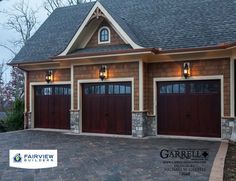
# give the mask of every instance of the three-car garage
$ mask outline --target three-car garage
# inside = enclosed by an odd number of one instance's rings
[[[198,136],[211,137],[221,137],[221,85],[220,80],[196,80],[194,81],[169,81],[156,83],[157,89],[157,105],[156,110],[157,114],[156,118],[157,124],[157,135],[164,135]],[[81,84],[82,95],[81,104],[81,131],[89,133],[100,133],[113,134],[132,135],[132,86],[131,82],[102,82],[100,83],[85,83]],[[71,90],[70,85],[47,85],[45,86],[35,86],[34,111],[35,127],[38,128],[70,129],[70,120]]]

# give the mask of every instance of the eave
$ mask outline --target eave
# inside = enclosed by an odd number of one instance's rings
[[[37,61],[31,61],[19,63],[8,63],[8,65],[18,67],[28,65],[37,65],[56,64],[60,64],[61,61],[89,59],[104,58],[124,56],[131,56],[152,55],[179,55],[199,53],[212,52],[223,51],[227,50],[228,51],[232,49],[236,49],[236,42],[234,43],[227,44],[227,43],[214,46],[201,47],[193,48],[185,48],[175,49],[163,50],[159,48],[145,48],[135,49],[125,50],[113,51],[94,53],[89,53],[73,54],[62,56],[54,56],[45,61],[45,59],[43,62],[39,60]]]
[[[54,60],[54,61],[67,60],[81,59],[94,58],[108,57],[121,56],[137,55],[148,54],[156,54],[160,51],[159,50],[158,48],[143,48],[141,49],[134,49],[128,50],[110,51],[106,52],[92,53],[88,53],[74,54],[63,56],[55,56],[50,58]]]

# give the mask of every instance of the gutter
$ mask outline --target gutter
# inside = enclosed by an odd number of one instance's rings
[[[76,54],[76,53],[69,55],[62,56],[58,56],[50,57],[51,59],[56,60],[72,59],[83,58],[94,58],[108,56],[117,56],[123,54],[129,55],[144,54],[149,53],[156,54],[161,50],[158,48],[143,48],[139,49],[133,49],[127,50],[111,51],[95,53],[86,53]]]
[[[164,50],[160,50],[159,54],[174,53],[172,54],[177,53],[182,53],[187,52],[185,53],[192,52],[198,52],[205,51],[209,51],[213,50],[212,51],[229,49],[235,47],[236,47],[236,42],[234,43],[225,43],[213,46],[202,47],[190,48],[186,48],[174,49]]]
[[[42,61],[31,61],[19,63],[20,62],[16,63],[7,63],[7,65],[14,67],[18,67],[18,69],[20,65],[35,64],[44,64],[51,63],[55,63],[52,59],[48,59],[46,62],[45,59],[42,63]]]

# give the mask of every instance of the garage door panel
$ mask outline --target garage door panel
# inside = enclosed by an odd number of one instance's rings
[[[84,121],[83,124],[83,131],[86,131],[84,132],[91,130],[94,132],[103,132],[105,129],[104,125],[103,125],[105,117],[104,116],[104,105],[102,100],[101,97],[97,96],[89,95],[91,96],[84,97],[83,100],[83,117],[87,117],[87,121]],[[96,109],[93,109],[93,107],[96,107]],[[100,114],[101,113],[103,114]]]
[[[220,81],[215,80],[211,81],[196,81],[174,82],[168,82],[158,83],[158,99],[157,97],[158,107],[157,111],[158,115],[158,133],[161,134],[182,135],[193,136],[209,136],[220,137],[220,96]],[[177,88],[179,83],[179,89]]]
[[[82,110],[82,131],[85,132],[106,133],[115,134],[131,134],[131,84],[126,82],[122,83],[106,83],[84,84],[83,87]]]
[[[55,86],[51,85],[48,85],[44,86],[35,86],[35,127],[38,128],[46,128],[65,129],[69,129],[70,127],[70,116],[69,112],[70,108],[70,86],[66,85],[57,85]],[[62,91],[57,91],[60,90]]]
[[[131,119],[130,115],[131,111],[131,105],[128,103],[131,102],[130,96],[120,95],[122,96],[116,95],[114,96],[108,96],[107,101],[108,108],[107,113],[108,114],[107,121],[107,132],[113,134],[121,134],[130,133],[131,127],[129,123]]]

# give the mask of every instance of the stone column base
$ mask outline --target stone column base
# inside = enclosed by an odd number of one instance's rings
[[[132,136],[134,137],[138,137],[140,138],[146,136],[155,136],[156,134],[156,121],[155,116],[149,116],[148,117],[147,112],[133,112],[132,115]]]
[[[31,116],[32,116],[31,112],[24,112],[24,129],[31,129],[32,127],[32,120]]]
[[[70,128],[73,132],[78,133],[80,133],[80,110],[70,110]]]
[[[231,141],[236,141],[236,118],[222,118],[221,123],[221,131],[222,139],[233,140]]]
[[[145,130],[144,132],[145,127],[146,117],[145,112],[132,112],[132,136],[135,137],[144,137],[145,135]]]
[[[147,119],[146,130],[146,136],[156,136],[157,134],[157,125],[156,116],[151,116],[147,115]]]

